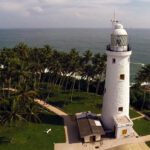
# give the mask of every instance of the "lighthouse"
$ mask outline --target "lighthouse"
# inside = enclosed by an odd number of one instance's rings
[[[106,76],[104,94],[101,119],[105,128],[109,130],[110,130],[114,131],[117,138],[118,138],[131,135],[133,123],[129,117],[129,90],[130,70],[130,57],[132,53],[128,43],[128,35],[122,24],[121,25],[118,21],[114,20],[113,23],[113,28],[111,36],[111,44],[107,46],[106,55],[107,53],[107,59]]]

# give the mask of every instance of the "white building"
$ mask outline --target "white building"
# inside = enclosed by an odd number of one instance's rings
[[[106,129],[109,129],[115,131],[120,135],[119,132],[124,135],[130,134],[130,129],[128,128],[132,128],[133,124],[131,120],[129,118],[129,88],[130,68],[130,57],[132,52],[129,47],[128,42],[128,35],[122,24],[118,23],[118,21],[114,21],[113,24],[113,31],[111,35],[111,44],[107,46],[107,52],[106,50],[107,58],[106,79],[105,83],[104,98],[102,112],[102,121]],[[118,117],[122,118],[126,118],[129,122],[121,122],[120,126],[120,122],[115,120],[115,118],[119,118]],[[122,131],[118,131],[119,130],[123,130]],[[118,134],[117,137],[119,137]],[[126,131],[127,128],[127,132]]]
[[[102,125],[99,119],[100,119],[97,115],[90,112],[83,112],[79,113],[76,113],[77,125],[78,125],[79,133],[80,138],[86,143],[99,141],[101,140],[101,136],[105,134],[105,133],[103,129]]]
[[[131,135],[133,131],[133,128],[132,130],[133,125],[132,121],[126,116],[116,116],[114,117],[115,127],[115,137],[117,138],[121,138],[126,137]]]

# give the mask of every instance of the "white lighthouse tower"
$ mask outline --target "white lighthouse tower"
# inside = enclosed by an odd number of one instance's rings
[[[129,88],[130,68],[130,57],[132,52],[129,47],[128,44],[128,35],[122,24],[121,25],[118,21],[114,20],[113,23],[113,30],[111,36],[111,44],[107,46],[107,50],[106,52],[107,56],[107,60],[106,77],[104,95],[102,111],[102,121],[105,127],[105,128],[116,132],[116,137],[120,137],[129,135],[131,133],[131,129],[133,125],[133,124],[129,117]]]

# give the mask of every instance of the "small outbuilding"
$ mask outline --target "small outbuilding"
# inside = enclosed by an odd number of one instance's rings
[[[92,142],[100,141],[101,139],[101,135],[104,135],[105,133],[103,129],[102,125],[98,116],[90,112],[83,112],[81,113],[77,113],[76,116],[79,132],[80,138],[84,140],[85,143]]]
[[[130,135],[131,135],[131,134],[133,131],[133,123],[130,119],[130,118],[125,115],[120,115],[122,116],[116,116],[114,117],[115,127],[115,134],[116,138],[121,138],[126,137]]]

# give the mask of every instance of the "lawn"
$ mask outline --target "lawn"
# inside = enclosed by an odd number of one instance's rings
[[[82,92],[74,92],[73,97],[71,102],[71,93],[69,92],[64,92],[62,91],[56,94],[55,94],[50,98],[48,100],[49,103],[62,109],[66,112],[70,114],[74,114],[78,112],[88,111],[90,110],[92,112],[100,114],[102,110],[102,96],[97,95],[92,93]],[[131,109],[130,110],[130,117],[132,118],[141,116],[135,110]]]
[[[98,95],[92,93],[80,92],[74,92],[71,102],[71,93],[69,92],[63,92],[63,91],[61,92],[56,94],[50,98],[48,100],[49,103],[62,109],[69,114],[74,114],[78,112],[89,111],[96,113],[101,113],[102,101],[102,97]]]
[[[146,145],[150,147],[150,141],[145,143],[148,144]]]
[[[41,124],[35,123],[22,123],[18,122],[15,126],[7,127],[0,126],[0,150],[53,150],[54,144],[55,143],[60,143],[65,142],[65,137],[64,133],[63,120],[59,117],[56,115],[52,113],[45,112],[45,113],[40,115],[41,120]],[[71,93],[69,92],[60,91],[55,93],[52,97],[47,100],[47,102],[62,109],[66,112],[70,114],[75,114],[76,112],[89,111],[89,110],[95,113],[101,113],[102,101],[102,96],[97,95],[92,93],[80,92],[74,92],[73,96],[71,101]],[[149,121],[145,119],[134,120],[134,127],[138,134],[141,135],[145,135],[150,134],[150,121]],[[141,116],[133,110],[130,109],[130,114],[131,118]],[[50,128],[53,130],[48,134],[45,133],[46,129],[48,129]]]
[[[150,121],[144,118],[140,118],[142,119],[138,119],[133,121],[134,123],[134,128],[137,133],[142,136],[150,134]]]
[[[47,113],[49,112],[40,115],[41,121],[41,123],[40,124],[36,123],[25,123],[19,122],[14,125],[16,126],[6,127],[0,126],[0,150],[53,150],[54,144],[54,143],[65,142],[65,137],[64,133],[63,120],[59,117],[51,113]],[[52,129],[50,133],[48,135],[45,131],[50,128]]]
[[[137,117],[142,116],[133,109],[130,109],[130,112],[129,112],[131,119]]]
[[[137,133],[141,136],[148,135],[150,135],[150,121],[144,118],[136,120],[132,121],[134,122],[134,128]],[[145,143],[150,147],[150,141],[148,142]]]

